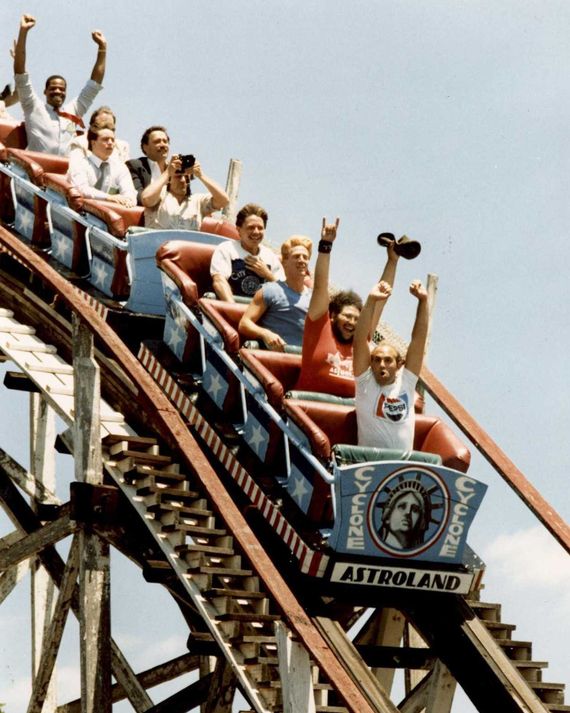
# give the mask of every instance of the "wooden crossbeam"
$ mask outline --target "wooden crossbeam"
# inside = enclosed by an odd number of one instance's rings
[[[192,654],[184,654],[162,664],[153,667],[136,675],[136,677],[142,687],[146,689],[162,684],[197,669],[198,665],[199,657]],[[58,706],[56,713],[81,713],[81,700],[79,699]],[[128,697],[121,683],[115,683],[112,687],[112,697],[113,703],[121,701]]]
[[[47,547],[55,544],[62,539],[74,533],[78,530],[77,522],[70,520],[68,509],[56,520],[47,524],[13,544],[3,546],[0,550],[0,570],[5,570],[17,564],[33,555],[37,554]]]
[[[12,481],[0,467],[0,499],[3,503],[7,514],[15,526],[26,532],[33,532],[41,527],[41,522],[20,493]],[[39,553],[39,559],[56,585],[60,588],[63,577],[64,564],[62,559],[53,546],[48,546]],[[134,674],[130,675],[127,667],[122,671],[117,671],[118,675],[128,678],[131,691],[137,691],[139,696],[145,696],[145,691]],[[72,598],[72,610],[79,620],[79,601],[78,590],[76,586]],[[116,653],[120,653],[120,649],[111,637],[110,643],[113,660]]]
[[[30,565],[29,561],[23,561],[4,572],[0,577],[0,604],[6,599],[16,586],[30,570]]]
[[[26,713],[41,713],[59,649],[64,628],[71,603],[79,569],[79,556],[78,539],[75,535],[70,550],[68,560],[63,573],[56,605],[48,633],[44,640],[38,669],[35,676],[32,694],[28,708]]]
[[[5,451],[0,448],[0,470],[8,476],[29,496],[42,502],[48,502],[54,504],[60,504],[60,501],[52,491],[40,482],[24,468],[19,464]]]

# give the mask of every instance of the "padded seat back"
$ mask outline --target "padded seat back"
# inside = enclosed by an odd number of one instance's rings
[[[202,298],[197,302],[200,309],[216,328],[220,335],[223,341],[225,350],[232,354],[236,354],[239,350],[243,342],[238,332],[238,328],[239,322],[246,309],[247,305],[243,304],[210,299],[206,298]]]
[[[69,208],[77,213],[81,212],[84,200],[80,191],[69,182],[64,174],[45,172],[42,177],[43,182],[49,202],[49,227],[53,257],[58,261],[82,277],[89,273],[89,264],[85,239],[85,226],[68,213],[65,209]]]
[[[283,409],[284,394],[291,389],[297,381],[301,367],[301,355],[277,352],[266,350],[251,350],[242,348],[239,353],[243,366],[249,370],[259,381],[263,387],[270,405],[279,411]]]
[[[285,413],[301,430],[307,437],[316,456],[324,460],[331,459],[332,446],[336,444],[357,444],[357,428],[356,411],[354,407],[337,405],[323,402],[289,399],[285,399],[284,404]],[[437,454],[441,457],[443,465],[463,472],[467,471],[470,461],[470,452],[443,421],[436,417],[417,414],[413,450]]]
[[[104,224],[103,228],[94,221],[93,225],[100,230],[90,229],[88,239],[91,252],[91,265],[90,282],[106,294],[118,300],[126,300],[129,295],[129,280],[127,266],[127,245],[125,238],[128,228],[134,225],[142,225],[144,218],[144,211],[142,207],[127,208],[114,203],[84,198],[83,211],[87,214],[96,218]]]
[[[196,307],[199,299],[203,294],[211,289],[210,263],[213,252],[216,246],[212,244],[195,243],[188,241],[172,240],[162,244],[156,254],[156,260],[158,267],[166,273],[179,288],[184,303],[189,307]]]
[[[107,225],[108,232],[115,237],[124,239],[129,228],[133,226],[144,226],[144,208],[136,206],[132,208],[128,208],[115,203],[85,198],[83,202],[83,211],[96,217]]]
[[[24,122],[8,120],[2,120],[0,123],[0,160],[7,160],[6,154],[4,153],[7,148],[16,148],[25,149],[27,142],[25,126]]]
[[[204,218],[203,218],[200,229],[201,232],[209,233],[235,239],[239,239],[239,233],[237,227],[232,223],[226,220],[218,218],[214,218],[209,216]]]

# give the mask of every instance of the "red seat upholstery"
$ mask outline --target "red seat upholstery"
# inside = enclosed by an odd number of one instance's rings
[[[2,120],[0,123],[0,160],[7,160],[7,156],[5,152],[7,148],[16,148],[25,149],[27,142],[25,126],[24,122],[8,120]]]
[[[109,233],[115,237],[123,239],[128,229],[133,226],[144,226],[144,208],[138,206],[131,208],[127,208],[116,203],[85,198],[83,200],[83,211],[90,214],[98,218],[106,224]]]
[[[55,191],[64,197],[69,207],[78,212],[82,211],[84,199],[80,191],[67,180],[66,175],[59,173],[44,172],[42,175],[42,183],[45,188]]]
[[[314,454],[324,460],[330,460],[332,446],[338,443],[357,444],[357,431],[356,412],[355,407],[297,399],[286,399],[283,403],[285,413],[307,436]],[[468,469],[470,461],[470,452],[445,423],[436,417],[417,414],[413,450],[435,453],[441,456],[443,465],[464,472]]]
[[[52,231],[51,238],[53,251],[52,256],[64,264],[79,275],[86,275],[89,270],[88,259],[85,238],[85,226],[75,220],[69,219],[52,209],[51,214]],[[44,172],[42,176],[42,181],[45,189],[55,193],[62,197],[64,203],[71,209],[79,213],[82,209],[84,200],[80,191],[68,181],[64,174]],[[58,244],[60,240],[68,241],[67,245],[71,247],[66,251],[64,260],[58,256]]]
[[[65,157],[39,152],[32,152],[15,148],[8,148],[6,152],[8,160],[13,164],[18,165],[25,173],[29,181],[39,187],[44,187],[43,176],[46,171],[62,174],[67,173],[68,161]],[[46,201],[36,195],[31,196],[22,183],[18,187],[19,195],[18,204],[23,200],[29,203],[30,209],[33,202],[33,228],[30,236],[26,235],[30,239],[32,244],[40,248],[48,248],[50,244],[50,238],[47,226]],[[27,193],[28,197],[23,196]]]
[[[66,174],[68,169],[68,158],[46,153],[31,151],[15,148],[8,148],[6,152],[9,160],[19,164],[27,173],[31,181],[42,187],[43,185],[41,178],[44,172],[62,174]]]
[[[10,120],[0,121],[0,161],[8,161],[7,148],[25,148],[27,141],[25,127],[24,123]],[[14,213],[10,187],[10,178],[5,174],[0,172],[0,217],[10,224],[14,219]]]
[[[237,227],[232,223],[224,219],[209,217],[205,217],[202,221],[200,231],[212,234],[220,235],[228,238],[239,239],[239,235]]]
[[[266,350],[255,350],[241,349],[239,353],[242,363],[260,382],[264,388],[269,404],[281,412],[285,393],[293,388],[299,376],[301,365],[301,355],[277,352]]]
[[[188,307],[196,307],[199,299],[206,292],[212,289],[210,270],[210,264],[215,245],[190,242],[191,241],[172,240],[162,244],[156,254],[156,260],[158,267],[168,275],[173,280],[180,290],[183,301]]]
[[[247,305],[238,303],[202,298],[197,302],[200,309],[214,325],[222,337],[225,349],[229,353],[236,354],[242,345],[243,341],[238,332],[238,328],[239,322],[245,311]]]

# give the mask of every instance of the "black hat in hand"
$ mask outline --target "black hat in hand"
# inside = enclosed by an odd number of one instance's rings
[[[397,242],[393,233],[387,232],[378,234],[377,241],[380,246],[387,247],[396,241],[395,250],[396,254],[406,259],[413,259],[419,255],[421,251],[421,244],[417,241],[411,239],[404,235]]]

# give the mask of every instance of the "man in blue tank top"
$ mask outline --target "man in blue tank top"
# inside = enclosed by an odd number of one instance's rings
[[[305,320],[310,300],[312,290],[305,285],[308,272],[308,266],[311,255],[312,243],[310,239],[304,236],[293,236],[281,245],[281,256],[285,277],[284,281],[267,282],[256,292],[239,325],[239,331],[245,338],[260,341],[269,349],[283,352],[286,346],[301,347]]]

